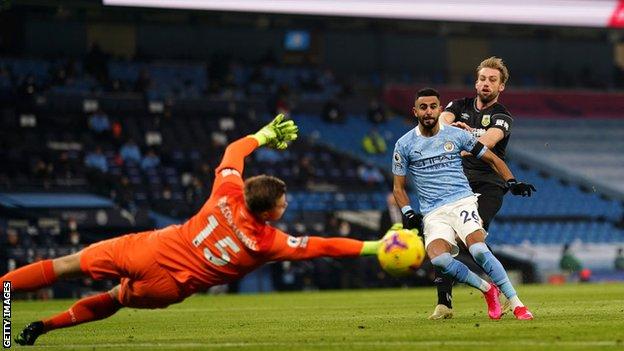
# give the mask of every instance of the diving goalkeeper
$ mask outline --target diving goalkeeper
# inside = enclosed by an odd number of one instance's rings
[[[209,287],[234,281],[269,261],[302,260],[320,257],[352,257],[375,254],[379,241],[364,242],[347,238],[293,237],[271,226],[268,222],[279,220],[287,208],[285,183],[276,177],[261,175],[243,180],[244,158],[261,145],[284,150],[297,136],[298,129],[293,121],[284,121],[283,115],[278,115],[274,120],[256,133],[237,140],[229,145],[218,168],[210,197],[197,214],[181,225],[172,225],[163,229],[126,235],[96,243],[75,254],[38,262],[22,267],[3,276],[1,281],[11,281],[14,291],[30,291],[54,284],[57,280],[85,276],[95,279],[120,279],[120,284],[109,291],[79,300],[65,312],[28,324],[15,340],[19,345],[32,345],[40,335],[56,329],[107,318],[123,307],[155,309],[167,307]]]

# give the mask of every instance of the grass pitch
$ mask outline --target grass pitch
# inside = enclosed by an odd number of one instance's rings
[[[607,350],[624,349],[624,283],[553,286],[519,286],[520,295],[536,316],[535,321],[518,321],[508,314],[499,321],[488,320],[484,299],[475,290],[463,287],[455,288],[454,297],[455,317],[449,320],[431,321],[425,319],[435,306],[435,288],[415,288],[391,290],[368,290],[248,295],[195,296],[180,304],[161,310],[123,309],[109,319],[51,332],[40,337],[32,350],[91,350],[112,349],[135,350],[187,349],[226,350],[498,350]],[[73,301],[59,300],[46,302],[14,302],[12,323],[14,337],[25,324],[68,308]]]

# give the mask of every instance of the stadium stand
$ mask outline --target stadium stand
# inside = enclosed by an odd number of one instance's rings
[[[208,87],[206,67],[198,64],[110,62],[106,67],[106,79],[110,84],[104,83],[86,70],[87,62],[62,63],[25,59],[1,59],[7,83],[0,97],[3,104],[0,160],[7,165],[0,172],[1,206],[0,223],[4,232],[17,233],[15,241],[5,252],[8,268],[28,262],[78,250],[81,246],[68,244],[74,232],[69,223],[80,229],[80,245],[120,234],[182,221],[201,206],[210,192],[214,170],[227,143],[257,129],[265,119],[256,117],[256,110],[265,111],[264,101],[270,100],[282,84],[292,85],[290,92],[303,95],[312,100],[324,99],[338,88],[329,72],[306,68],[234,67],[234,94],[226,93],[229,87]],[[376,237],[378,228],[361,227],[341,219],[328,219],[328,212],[349,210],[377,210],[385,206],[384,194],[374,191],[376,185],[386,181],[379,170],[357,159],[301,139],[285,152],[259,150],[245,169],[247,176],[265,172],[282,178],[289,184],[291,208],[281,228],[298,234],[349,235]],[[343,284],[338,278],[320,283],[318,274],[309,287],[337,288]],[[82,199],[84,193],[100,202],[97,206],[70,200]],[[336,278],[348,274],[339,270],[342,262],[329,265]],[[54,80],[60,70],[72,71],[68,80]],[[373,279],[359,279],[367,284],[397,284],[391,281],[379,282]],[[52,229],[40,228],[41,220],[53,220]],[[361,168],[378,176],[372,180],[358,172]],[[249,94],[251,103],[240,103],[239,94]],[[314,272],[317,264],[325,267],[327,263],[316,263],[304,271]],[[93,81],[93,85],[72,83],[78,80]],[[10,102],[15,97],[19,102],[16,109]],[[368,270],[377,266],[370,260]],[[64,292],[55,291],[55,296],[63,296]],[[366,274],[379,274],[376,269]]]
[[[617,119],[608,119],[590,118],[588,119],[523,119],[514,132],[515,143],[510,147],[510,152],[518,159],[526,160],[538,168],[550,173],[556,173],[561,178],[581,184],[593,191],[598,191],[624,201],[624,186],[621,181],[624,177],[624,142],[622,138],[624,134],[624,121]]]
[[[227,142],[255,130],[267,116],[264,111],[290,111],[294,95],[300,101],[293,114],[304,136],[284,154],[262,149],[247,166],[247,175],[266,173],[283,178],[289,185],[289,211],[280,225],[282,229],[296,233],[343,235],[357,232],[361,238],[375,237],[380,229],[377,214],[385,209],[390,177],[387,167],[395,140],[411,126],[411,119],[364,116],[347,112],[343,118],[330,122],[320,107],[344,89],[330,71],[310,67],[280,66],[269,63],[250,65],[232,63],[221,77],[213,76],[209,65],[184,61],[136,62],[111,60],[59,61],[13,58],[1,58],[0,66],[0,101],[18,100],[16,109],[4,108],[2,118],[0,161],[9,166],[0,170],[0,186],[6,198],[19,191],[56,192],[59,198],[69,193],[89,192],[111,200],[119,210],[110,216],[141,215],[143,225],[173,223],[189,216],[201,205],[209,193],[213,170]],[[574,153],[574,159],[595,169],[595,163],[611,159],[614,171],[604,169],[598,178],[611,185],[618,176],[617,153],[620,149],[621,124],[616,121],[534,120],[519,119],[510,148],[511,166],[519,178],[533,182],[539,190],[532,199],[509,199],[490,231],[498,233],[489,240],[496,247],[539,247],[572,242],[593,244],[624,243],[624,232],[616,226],[622,219],[622,204],[612,198],[606,198],[602,187],[596,191],[563,168],[542,168],[539,163],[523,157],[521,152],[537,154],[555,167],[557,158],[578,173],[578,164],[566,161],[564,152]],[[373,153],[362,142],[373,131],[383,139],[386,147]],[[545,116],[566,112],[547,99],[531,108],[542,108]],[[15,212],[6,212],[7,202],[3,201],[2,225],[5,231],[14,229]],[[82,226],[85,244],[115,232],[98,233],[98,229]],[[19,231],[24,246],[42,249],[50,240],[32,240]],[[515,93],[508,98],[514,106],[524,105],[532,95]],[[577,160],[580,150],[603,151],[603,156]],[[583,132],[597,123],[608,131],[599,137]],[[70,236],[66,217],[54,231]],[[570,135],[583,142],[576,147],[566,141]],[[549,140],[549,153],[540,149],[543,140]],[[37,218],[29,218],[27,227],[37,227]],[[449,97],[470,92],[449,90]],[[120,232],[138,230],[130,226],[121,226]],[[352,214],[365,212],[364,220]],[[398,100],[386,100],[390,107]],[[36,259],[33,252],[26,260]]]
[[[529,245],[536,254],[529,258],[541,267],[546,268],[554,246],[560,246],[566,243],[586,244],[604,248],[611,245],[624,243],[624,231],[621,227],[624,209],[616,188],[621,183],[614,180],[621,179],[618,152],[620,148],[623,123],[619,120],[531,119],[518,117],[511,143],[508,162],[518,179],[524,179],[536,185],[538,190],[533,197],[525,199],[508,198],[490,229],[494,234],[488,239],[489,243],[511,255],[526,259],[527,255],[518,254]],[[297,119],[304,134],[313,139],[325,142],[335,148],[378,165],[389,164],[393,141],[412,127],[401,118],[395,118],[381,124],[369,122],[364,116],[349,115],[341,124],[324,123],[321,117],[312,115],[297,115]],[[361,140],[372,128],[376,128],[385,138],[390,148],[384,154],[369,155],[355,140]],[[613,255],[601,255],[598,249],[585,251],[594,255],[583,255],[584,261],[591,267],[604,268],[613,262]],[[583,165],[590,172],[604,172],[601,177],[583,175]],[[596,125],[605,126],[606,133],[595,134]],[[344,138],[345,129],[349,131],[350,139]],[[595,167],[606,163],[610,166]],[[540,246],[551,249],[540,250]],[[530,158],[523,155],[535,155]]]

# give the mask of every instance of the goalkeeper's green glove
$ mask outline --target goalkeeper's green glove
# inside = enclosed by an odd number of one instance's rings
[[[273,143],[269,143],[268,146],[273,148],[282,150],[288,148],[288,142],[292,141],[297,139],[298,135],[298,128],[296,124],[292,120],[288,120],[279,123],[276,128],[277,136]]]
[[[373,255],[377,254],[377,251],[382,244],[384,240],[385,240],[396,231],[404,229],[402,223],[395,223],[384,235],[380,240],[374,241],[365,241],[361,250],[360,255],[362,256]],[[418,229],[410,229],[415,235],[419,235]]]
[[[394,223],[390,228],[384,235],[382,239],[383,240],[384,240],[392,234],[393,232],[404,229],[402,223]],[[414,228],[412,229],[408,229],[411,231],[416,235],[420,235],[420,233],[418,229]]]
[[[292,120],[284,121],[284,114],[279,114],[268,124],[251,136],[257,140],[260,146],[264,145],[281,150],[287,148],[288,142],[296,139],[297,137],[298,128]]]

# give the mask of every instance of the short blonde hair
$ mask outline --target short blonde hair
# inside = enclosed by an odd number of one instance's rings
[[[493,56],[484,60],[477,66],[476,71],[477,79],[481,69],[486,68],[496,69],[500,72],[501,82],[503,84],[505,84],[509,78],[509,73],[507,68],[505,64],[502,59],[494,56]]]

